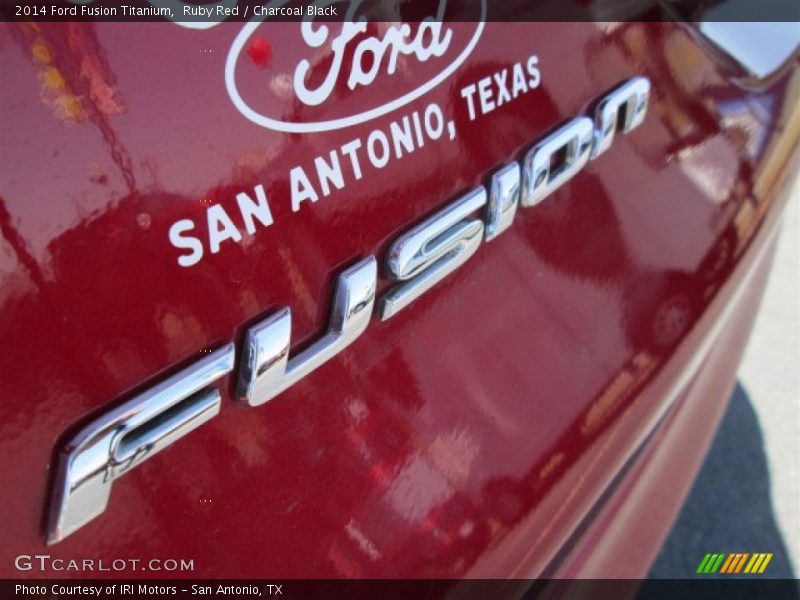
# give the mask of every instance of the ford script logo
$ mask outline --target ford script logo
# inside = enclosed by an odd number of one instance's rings
[[[335,130],[359,124],[389,113],[419,98],[447,79],[470,55],[482,34],[486,12],[486,1],[482,0],[472,22],[446,23],[446,0],[441,0],[436,13],[413,25],[402,22],[370,22],[359,12],[363,0],[352,0],[342,23],[320,23],[307,18],[300,23],[268,23],[269,12],[265,11],[244,27],[234,40],[226,61],[225,72],[226,87],[234,105],[249,121],[279,132],[304,133]],[[252,51],[260,45],[271,49],[269,60],[254,60]]]

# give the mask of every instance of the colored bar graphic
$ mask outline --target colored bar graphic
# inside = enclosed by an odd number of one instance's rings
[[[736,567],[742,555],[739,553],[734,553],[729,555],[732,559],[728,568],[720,571],[722,573],[732,573]]]
[[[710,555],[710,557],[702,572],[705,573],[710,573],[712,568],[714,564],[717,560],[719,555],[715,553]]]
[[[731,566],[730,573],[733,573],[738,566],[739,563],[741,559],[742,555],[741,553],[735,553],[735,558]]]
[[[724,553],[720,553],[716,561],[708,572],[711,573],[716,573],[721,565],[722,562],[726,555]]]
[[[722,567],[720,571],[722,573],[726,573],[731,566],[732,563],[734,562],[735,556],[734,554],[729,554]]]
[[[731,569],[728,573],[737,573],[742,570],[742,567],[744,567],[744,562],[750,554],[745,552],[746,553],[738,554],[737,555],[739,558],[734,565],[731,565]]]
[[[750,574],[760,574],[764,572],[767,566],[773,557],[773,553],[706,553],[696,571],[699,574],[713,574],[718,572],[721,574],[737,574],[741,573]]]
[[[758,553],[754,553],[747,566],[744,572],[748,574],[755,571],[752,570],[762,558],[762,554]]]
[[[768,553],[765,557],[764,561],[762,562],[758,571],[759,574],[764,572],[764,571],[771,560],[772,556],[773,558],[773,553]]]
[[[729,572],[733,574],[738,567],[741,561],[742,557],[742,553],[737,553],[736,556],[734,563],[733,563]]]
[[[744,553],[738,563],[737,563],[735,571],[732,570],[732,572],[739,573],[742,569],[745,563],[745,562],[749,556],[749,553]]]
[[[703,573],[706,571],[704,570],[712,555],[710,553],[706,553],[704,557],[697,569],[696,573]]]
[[[727,555],[727,559],[720,570],[720,573],[726,573],[731,571],[735,566],[740,554],[732,553]]]

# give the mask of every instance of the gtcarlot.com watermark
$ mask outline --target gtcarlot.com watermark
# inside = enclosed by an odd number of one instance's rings
[[[64,571],[77,572],[132,572],[136,571],[157,572],[189,572],[194,571],[194,559],[156,558],[149,559],[129,558],[103,559],[84,558],[72,559],[54,557],[47,554],[36,554],[32,555],[22,554],[15,557],[14,566],[19,571],[60,572]]]

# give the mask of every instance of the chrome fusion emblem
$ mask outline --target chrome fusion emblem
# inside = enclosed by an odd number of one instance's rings
[[[382,321],[394,316],[467,261],[477,251],[483,240],[492,241],[512,224],[518,207],[534,207],[577,174],[588,163],[609,149],[617,132],[627,134],[641,124],[646,114],[650,85],[645,77],[636,77],[615,88],[598,102],[593,121],[583,116],[574,118],[534,144],[521,161],[505,165],[491,176],[488,187],[475,188],[396,239],[384,259],[385,272],[395,283],[378,301],[377,313]],[[114,480],[219,413],[220,403],[219,379],[234,369],[234,345],[229,344],[87,425],[66,445],[60,454],[48,530],[48,543],[56,543],[104,512]],[[327,332],[307,349],[290,358],[291,308],[284,307],[247,331],[238,378],[238,397],[252,407],[269,401],[348,347],[367,329],[376,300],[377,261],[369,256],[339,274]]]
[[[246,335],[243,360],[240,372],[238,395],[251,406],[260,405],[273,398],[340,352],[364,332],[369,323],[375,298],[377,281],[377,264],[372,256],[340,273],[332,305],[328,332],[308,348],[289,360],[291,329],[291,308],[285,307],[249,330]]]
[[[99,418],[81,430],[65,447],[60,458],[53,495],[47,541],[51,544],[59,541],[103,512],[108,502],[113,481],[218,414],[221,401],[220,391],[210,385],[234,368],[234,345],[231,343]]]

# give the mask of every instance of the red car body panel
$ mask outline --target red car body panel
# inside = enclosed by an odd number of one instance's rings
[[[751,82],[684,24],[630,23],[605,28],[593,23],[487,23],[474,50],[450,78],[403,108],[343,130],[301,134],[270,131],[243,118],[230,101],[223,78],[227,50],[243,24],[224,24],[204,32],[168,24],[41,24],[37,31],[8,22],[0,27],[2,140],[0,196],[0,333],[6,345],[0,357],[1,573],[6,577],[80,576],[86,573],[17,571],[13,559],[20,554],[103,558],[190,558],[193,573],[147,572],[147,576],[258,577],[428,577],[643,576],[667,532],[722,414],[769,265],[769,249],[798,155],[797,64],[792,62],[767,81]],[[514,225],[441,283],[388,322],[376,319],[353,345],[266,405],[252,408],[234,399],[235,372],[226,378],[220,415],[116,482],[105,513],[53,547],[45,546],[44,530],[57,451],[78,427],[232,339],[240,350],[245,329],[282,306],[293,307],[293,352],[326,329],[333,284],[341,269],[370,254],[382,261],[393,238],[486,178],[559,123],[589,111],[600,95],[636,74],[652,83],[647,120],[540,205],[518,211]],[[455,140],[441,139],[292,212],[286,173],[434,101],[458,128]],[[275,224],[184,269],[167,237],[170,224],[186,217],[202,223],[210,202],[236,215],[236,194],[262,183],[269,197]],[[538,55],[542,85],[471,122],[460,89],[532,55]],[[264,29],[274,64],[297,63],[296,22]],[[336,118],[342,105],[367,111],[378,96],[350,93],[340,82],[335,101],[313,113],[319,118]],[[379,97],[396,97],[423,75],[413,71],[380,79]],[[256,46],[247,77],[267,76]],[[625,544],[642,549],[628,560],[618,558]],[[287,106],[286,119],[305,117]],[[379,280],[379,298],[390,283]]]

